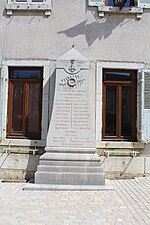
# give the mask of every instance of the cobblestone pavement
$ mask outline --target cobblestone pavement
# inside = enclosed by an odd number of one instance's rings
[[[23,191],[22,188],[25,184],[15,183],[0,183],[0,225],[137,225],[137,224],[141,225],[146,224],[150,225],[150,178],[135,178],[137,179],[125,180],[115,180],[111,182],[115,189],[116,190],[104,191],[44,191],[40,192],[36,191]]]

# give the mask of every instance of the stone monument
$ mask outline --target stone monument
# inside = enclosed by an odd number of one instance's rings
[[[105,180],[101,166],[100,168],[100,159],[96,153],[95,138],[95,111],[92,110],[94,102],[92,102],[95,95],[94,91],[90,91],[90,84],[89,61],[73,48],[57,60],[56,65],[56,69],[55,90],[52,111],[47,138],[45,152],[40,158],[40,163],[35,174],[35,184],[42,184],[65,185],[105,185]]]

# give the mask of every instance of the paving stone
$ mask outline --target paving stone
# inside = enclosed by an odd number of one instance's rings
[[[0,181],[0,224],[7,225],[68,225],[66,224],[73,225],[123,225],[150,225],[150,178],[136,178],[138,179],[126,180],[114,180],[110,182],[114,186],[115,190],[99,191],[41,191],[43,192],[25,191],[22,190],[24,184],[2,183]]]

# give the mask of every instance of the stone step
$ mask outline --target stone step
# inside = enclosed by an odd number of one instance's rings
[[[103,171],[101,167],[89,166],[88,167],[86,166],[60,166],[61,165],[57,166],[59,165],[54,166],[56,165],[52,166],[44,165],[40,165],[37,167],[37,171],[51,172],[62,173],[67,172],[82,173],[102,173]]]
[[[86,166],[84,167],[91,166],[100,166],[100,162],[99,161],[97,162],[83,161],[85,162],[79,161],[66,161],[68,160],[64,161],[48,160],[40,160],[39,163],[41,165],[52,165],[63,166],[67,165],[65,166],[78,166],[76,167],[81,166]]]
[[[23,190],[28,191],[53,191],[51,190],[57,191],[55,190],[62,191],[101,191],[114,190],[114,187],[110,184],[112,183],[108,182],[107,180],[105,185],[58,185],[52,184],[54,185],[50,184],[37,184],[27,183],[23,186]]]
[[[39,158],[42,160],[47,160],[66,161],[66,160],[69,161],[90,161],[99,162],[100,160],[99,156],[96,154],[84,154],[80,153],[82,154],[76,153],[61,153],[63,152],[55,153],[52,152],[51,154],[50,151],[48,154],[47,152]]]
[[[104,185],[105,183],[105,178],[103,173],[71,173],[67,172],[63,173],[49,172],[39,172],[39,171],[35,173],[35,183],[38,184],[53,184],[70,185]]]

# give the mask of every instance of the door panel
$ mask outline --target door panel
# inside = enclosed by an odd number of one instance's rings
[[[18,132],[16,133],[21,132],[22,134],[23,129],[22,125],[23,119],[23,91],[24,87],[23,83],[15,82],[17,83],[13,83],[13,87],[12,100],[12,121],[11,132]]]
[[[116,117],[117,113],[116,100],[117,95],[116,88],[117,90],[116,86],[106,86],[106,131],[105,135],[108,136],[116,136]]]
[[[41,104],[40,91],[41,91],[40,84],[36,84],[30,83],[32,84],[28,84],[29,93],[28,100],[28,113],[27,120],[26,125],[27,123],[27,127],[26,131],[28,135],[31,134],[37,134],[39,133],[39,129],[40,113],[40,102]]]
[[[122,122],[121,127],[121,135],[124,136],[132,136],[132,87],[131,87],[126,86],[122,87],[122,112],[121,117],[122,115],[121,124]]]

